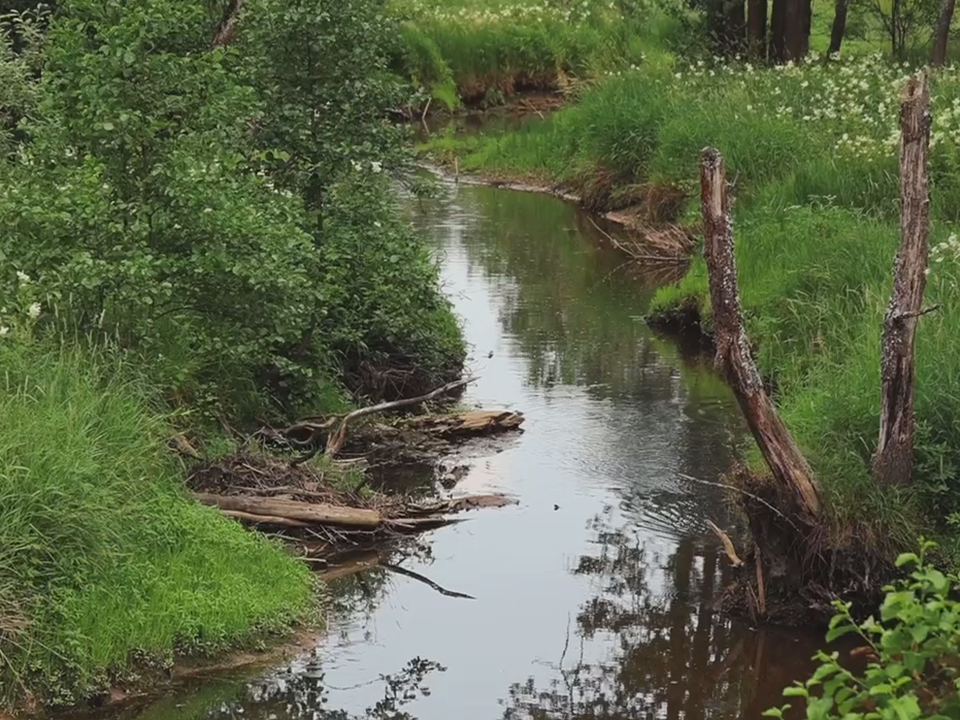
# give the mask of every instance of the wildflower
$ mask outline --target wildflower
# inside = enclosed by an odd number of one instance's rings
[[[28,315],[31,320],[36,320],[41,313],[41,304],[38,302],[34,302],[29,306],[28,311]]]
[[[380,173],[382,170],[382,163],[378,161],[371,161],[371,170],[375,173]]]
[[[0,326],[0,337],[9,335],[11,329],[7,326]]]
[[[21,285],[25,285],[31,283],[31,278],[25,273],[19,270],[16,273],[18,281]]]

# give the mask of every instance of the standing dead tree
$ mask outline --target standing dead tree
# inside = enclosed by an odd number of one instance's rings
[[[731,217],[729,212],[724,161],[718,150],[708,148],[702,151],[700,169],[701,205],[705,236],[704,255],[707,263],[716,342],[716,363],[731,386],[750,430],[775,479],[793,500],[791,514],[809,526],[815,525],[821,511],[820,495],[810,468],[776,410],[763,385],[759,372],[753,359],[744,326],[738,288]]]
[[[908,484],[912,481],[914,438],[915,361],[914,351],[916,324],[921,315],[928,260],[929,209],[928,160],[931,121],[929,84],[926,72],[908,81],[901,98],[900,197],[901,208],[900,245],[895,262],[893,291],[884,322],[881,362],[882,399],[878,447],[873,459],[872,470],[875,481],[882,484]]]

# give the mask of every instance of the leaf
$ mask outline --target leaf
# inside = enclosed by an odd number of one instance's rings
[[[919,557],[914,553],[901,553],[897,558],[895,562],[896,567],[900,568],[909,563],[912,564],[919,564]]]

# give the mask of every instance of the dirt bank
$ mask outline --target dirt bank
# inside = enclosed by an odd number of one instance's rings
[[[497,173],[459,173],[455,160],[445,161],[441,159],[437,163],[423,166],[450,182],[492,187],[516,191],[551,195],[576,205],[598,219],[593,225],[609,245],[640,263],[655,264],[686,264],[695,250],[698,228],[677,223],[676,219],[685,197],[664,189],[637,190],[633,196],[618,201],[600,197],[562,185],[552,184],[538,177]],[[582,185],[587,189],[593,183],[585,181]]]

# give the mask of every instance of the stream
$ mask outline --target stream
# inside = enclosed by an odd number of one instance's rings
[[[689,478],[715,482],[730,463],[732,446],[743,439],[742,423],[731,394],[698,351],[654,336],[641,319],[655,287],[666,279],[663,272],[644,275],[628,268],[575,208],[549,196],[449,183],[444,198],[411,205],[412,219],[432,237],[448,294],[463,321],[471,352],[469,367],[480,379],[467,391],[466,403],[522,410],[525,431],[489,457],[471,458],[472,468],[456,487],[460,493],[503,492],[516,496],[520,505],[471,513],[467,522],[425,535],[419,548],[390,560],[470,599],[449,597],[412,578],[375,568],[330,582],[327,637],[306,657],[253,675],[194,680],[150,705],[122,709],[120,716],[142,720],[254,717],[262,720],[378,718],[433,720],[585,718],[759,718],[763,710],[782,703],[781,688],[809,673],[820,638],[752,629],[713,612],[710,601],[725,587],[728,563],[706,522],[727,523],[721,489]]]

